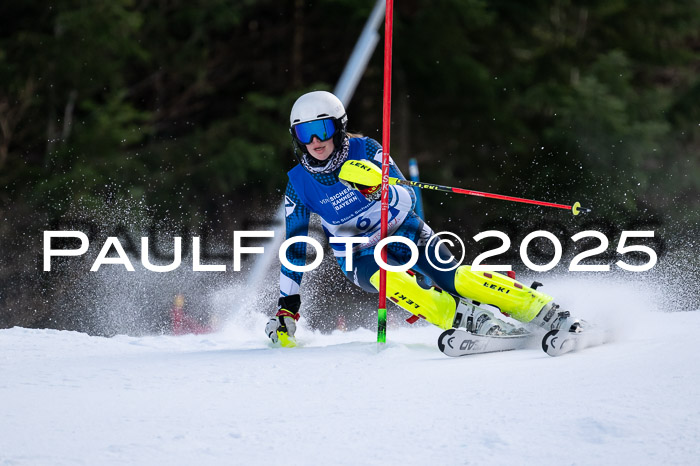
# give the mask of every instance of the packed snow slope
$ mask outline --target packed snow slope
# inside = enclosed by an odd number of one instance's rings
[[[658,304],[634,288],[614,285],[574,300],[589,318],[616,330],[614,342],[552,359],[538,348],[457,358],[446,358],[435,346],[440,330],[427,326],[389,328],[387,345],[378,350],[374,329],[321,335],[302,326],[298,334],[302,347],[292,349],[270,348],[263,333],[265,315],[240,313],[223,332],[207,335],[101,338],[73,332],[16,328],[0,331],[0,465],[220,464],[225,465],[278,464],[292,465],[565,464],[697,464],[700,457],[700,364],[700,312],[660,312]],[[581,284],[561,283],[557,291],[564,292]]]

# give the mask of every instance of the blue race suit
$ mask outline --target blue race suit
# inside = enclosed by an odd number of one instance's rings
[[[311,173],[300,164],[288,172],[289,180],[285,194],[286,238],[308,235],[310,213],[314,212],[320,216],[323,229],[327,237],[364,237],[369,239],[368,243],[352,245],[352,271],[346,271],[347,254],[345,243],[330,244],[337,261],[348,278],[366,291],[377,292],[368,279],[380,268],[373,257],[374,247],[380,240],[381,202],[369,201],[358,191],[342,184],[338,177],[339,169],[330,173]],[[426,251],[425,244],[433,232],[415,213],[415,194],[411,188],[398,185],[389,185],[388,236],[405,236],[418,246],[419,256],[415,269],[434,280],[442,288],[454,294],[454,271],[443,272],[433,268],[425,257],[429,254],[432,262],[436,263],[435,252]],[[378,142],[369,137],[349,139],[348,160],[365,160],[382,168],[382,148]],[[282,265],[280,279],[280,297],[298,294],[303,273],[293,271]],[[387,246],[387,264],[398,265],[407,263],[412,255],[407,245],[393,242]],[[290,246],[287,251],[287,261],[296,266],[303,266],[306,262],[306,243],[299,241]],[[390,177],[405,179],[394,163],[390,161]],[[441,257],[450,257],[449,251],[441,250]]]

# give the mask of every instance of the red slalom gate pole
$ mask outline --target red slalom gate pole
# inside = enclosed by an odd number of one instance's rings
[[[391,108],[391,79],[392,57],[393,15],[393,0],[386,0],[385,21],[384,73],[383,105],[382,162],[381,207],[381,239],[386,238],[388,233],[388,214],[389,176]],[[380,266],[380,279],[378,313],[377,343],[386,343],[386,322],[387,318],[386,301],[386,270]],[[381,257],[385,264],[387,260],[387,250],[385,246],[381,252]]]

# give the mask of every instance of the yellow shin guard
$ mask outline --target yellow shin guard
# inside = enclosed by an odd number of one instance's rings
[[[415,275],[409,272],[395,272],[387,271],[387,297],[404,309],[416,316],[424,319],[440,328],[447,329],[452,327],[457,305],[455,298],[448,293],[434,287],[426,289],[418,284]],[[379,270],[369,280],[375,288],[379,289]]]
[[[480,272],[472,271],[470,266],[461,266],[456,270],[455,279],[455,289],[460,295],[485,304],[489,304],[497,307],[504,313],[521,322],[531,322],[544,306],[553,300],[553,298],[532,288],[528,287],[509,277],[495,272]]]
[[[531,322],[545,306],[552,301],[552,297],[527,286],[507,276],[494,272],[480,272],[472,271],[470,266],[460,266],[455,272],[455,289],[460,296],[483,304],[495,306],[503,313],[521,322]],[[408,272],[395,272],[387,271],[387,297],[395,303],[412,314],[444,329],[448,329],[459,323],[454,321],[457,304],[455,297],[437,287],[423,288],[417,282],[415,274]],[[373,286],[379,290],[379,270],[369,279]]]

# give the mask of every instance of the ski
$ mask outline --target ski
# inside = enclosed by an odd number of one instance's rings
[[[561,330],[552,330],[545,334],[542,340],[542,349],[549,355],[555,357],[571,352],[594,346],[602,345],[610,340],[610,333],[602,329],[594,328],[590,328],[580,332],[573,332]]]
[[[481,335],[474,334],[465,330],[452,328],[443,332],[438,339],[438,346],[441,351],[448,356],[454,357],[493,352],[507,351],[525,348],[529,346],[533,339],[533,334],[528,333],[519,335],[493,336]]]

